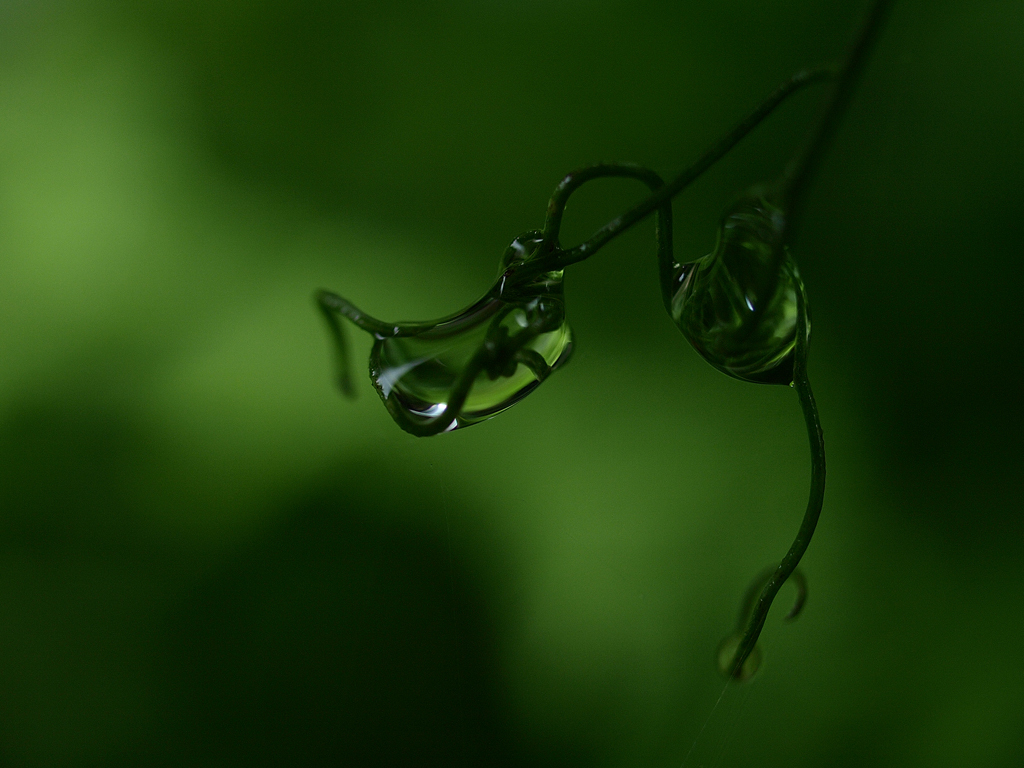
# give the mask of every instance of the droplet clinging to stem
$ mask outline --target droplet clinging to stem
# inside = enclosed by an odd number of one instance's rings
[[[567,361],[572,351],[572,335],[565,318],[561,271],[542,273],[529,280],[514,283],[509,280],[519,264],[530,260],[540,242],[540,234],[531,232],[516,239],[506,252],[496,284],[479,301],[456,315],[425,323],[388,324],[370,318],[340,297],[323,293],[319,296],[337,342],[342,387],[348,380],[343,336],[333,312],[337,312],[376,337],[369,358],[370,379],[393,418],[403,429],[422,437],[467,426],[494,416],[522,399],[553,371]]]
[[[804,290],[795,264],[784,242],[785,213],[760,193],[754,191],[730,207],[723,216],[714,250],[702,259],[679,267],[675,275],[670,314],[691,345],[713,366],[734,378],[757,383],[788,384],[792,381],[797,319],[797,295]],[[806,334],[810,331],[809,322],[805,322]]]

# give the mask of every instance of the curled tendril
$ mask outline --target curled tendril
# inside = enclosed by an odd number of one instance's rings
[[[600,164],[566,175],[553,194],[544,231],[529,231],[514,240],[502,257],[496,282],[482,298],[459,313],[433,321],[417,323],[387,323],[371,317],[344,298],[328,291],[319,291],[315,299],[327,321],[336,351],[337,381],[343,393],[352,396],[349,358],[341,318],[374,336],[375,340],[370,356],[370,378],[392,417],[403,429],[417,436],[428,436],[474,424],[491,417],[521,400],[568,360],[572,350],[572,333],[564,317],[563,270],[557,266],[562,252],[558,236],[563,210],[574,190],[597,178],[616,177],[637,179],[656,191],[664,181],[652,170],[632,164]],[[667,199],[659,207],[656,230],[660,260],[671,263],[671,203]],[[538,268],[538,264],[555,265],[553,269]]]
[[[417,436],[428,436],[486,419],[515,403],[569,359],[572,347],[571,332],[565,321],[561,293],[561,274],[551,273],[531,282],[528,290],[504,291],[501,279],[483,298],[460,313],[431,322],[387,324],[372,318],[338,295],[321,291],[316,298],[328,321],[337,351],[338,382],[343,392],[351,388],[346,346],[339,315],[376,338],[370,356],[370,378],[390,413],[402,428]],[[530,232],[514,242],[512,248],[538,242]]]
[[[780,209],[746,198],[726,213],[716,249],[702,260],[680,268],[671,313],[677,325],[696,350],[715,367],[737,380],[767,384],[791,384],[796,391],[805,416],[811,451],[811,486],[805,515],[794,542],[780,564],[755,580],[755,589],[743,601],[740,630],[726,638],[719,651],[719,668],[729,677],[746,681],[760,668],[761,655],[756,643],[777,592],[794,572],[813,535],[822,508],[825,482],[825,453],[820,421],[807,373],[810,326],[805,289],[786,246],[785,216]],[[797,604],[789,615],[799,613],[806,587],[801,576]]]
[[[743,641],[746,628],[761,593],[778,568],[773,566],[764,570],[752,581],[745,594],[740,612],[736,631],[723,640],[718,649],[718,662],[720,670],[729,677],[743,682],[753,677],[760,667],[763,657],[760,647],[755,643],[744,659],[737,659],[737,651]],[[797,593],[791,609],[785,616],[785,620],[790,621],[798,616],[806,602],[807,592],[806,580],[801,570],[795,570],[790,577],[790,581],[796,588]]]
[[[427,436],[473,424],[499,413],[524,397],[567,360],[572,347],[571,332],[565,322],[562,283],[564,268],[596,253],[601,247],[651,213],[657,212],[655,233],[663,302],[668,310],[672,296],[672,283],[679,268],[673,257],[671,198],[698,177],[790,96],[804,87],[832,76],[831,68],[799,72],[773,92],[756,109],[667,185],[656,172],[636,164],[604,163],[570,172],[556,187],[549,203],[543,231],[528,232],[513,241],[502,259],[497,280],[483,298],[461,312],[438,320],[414,323],[388,323],[372,317],[336,293],[320,290],[315,299],[328,325],[335,349],[337,385],[347,397],[355,396],[342,318],[375,337],[370,360],[370,378],[395,421],[404,429],[417,436]],[[611,177],[628,178],[643,182],[652,192],[646,199],[573,248],[563,249],[558,238],[565,207],[574,191],[592,180]]]
[[[752,581],[745,594],[739,614],[736,631],[725,638],[719,646],[718,661],[720,671],[728,677],[741,681],[746,681],[753,677],[760,667],[763,657],[760,647],[756,642],[742,659],[737,653],[744,640],[747,628],[762,593],[778,570],[776,565],[764,570]],[[804,574],[798,568],[789,576],[789,581],[797,589],[793,605],[784,617],[785,621],[793,621],[801,612],[807,600],[807,583]]]
[[[737,680],[748,680],[760,666],[761,656],[756,644],[774,599],[781,587],[794,572],[809,544],[820,516],[824,498],[826,468],[823,436],[820,419],[807,374],[807,361],[809,341],[809,323],[805,292],[802,284],[797,280],[796,304],[797,320],[794,332],[794,344],[792,358],[792,385],[796,391],[804,414],[811,451],[811,481],[808,501],[803,520],[792,545],[778,566],[759,576],[744,601],[741,613],[741,630],[726,638],[719,652],[719,667],[724,674]],[[794,618],[802,608],[806,592],[806,581],[800,576],[798,585],[798,600],[786,618]]]
[[[785,580],[793,577],[798,598],[786,618],[795,618],[806,599],[806,580],[796,569],[814,532],[822,508],[825,484],[825,453],[820,420],[807,374],[810,327],[806,293],[789,249],[807,183],[849,100],[856,78],[894,0],[875,0],[866,22],[842,65],[797,73],[667,184],[653,171],[638,165],[600,164],[569,173],[556,188],[549,203],[544,228],[517,237],[504,254],[495,283],[480,300],[463,311],[438,320],[416,323],[386,323],[371,317],[337,294],[321,290],[316,297],[335,345],[338,385],[346,396],[354,395],[342,318],[375,337],[370,357],[370,378],[396,423],[412,434],[423,437],[484,421],[519,401],[569,359],[573,336],[566,322],[562,287],[564,268],[585,259],[650,214],[657,212],[656,239],[663,303],[677,326],[703,358],[728,375],[747,382],[791,385],[796,391],[806,423],[811,451],[811,482],[807,507],[795,540],[779,565],[758,576],[743,602],[739,629],[724,641],[719,651],[719,667],[729,677],[745,681],[757,671],[762,657],[757,642],[772,603]],[[835,80],[824,110],[808,141],[772,188],[753,190],[725,212],[715,250],[702,260],[682,265],[673,259],[671,200],[722,157],[788,97],[809,84],[829,79]],[[628,177],[646,184],[652,193],[573,248],[563,248],[558,239],[566,202],[576,189],[595,178]]]
[[[813,535],[823,505],[826,467],[823,436],[819,414],[807,374],[807,363],[810,326],[805,289],[797,276],[795,337],[793,351],[792,385],[797,392],[807,429],[811,453],[811,480],[807,507],[798,532],[788,552],[768,578],[750,609],[745,628],[726,639],[720,649],[719,662],[721,670],[729,677],[740,680],[748,679],[760,666],[760,653],[757,649],[757,641],[772,603],[782,585],[795,571]],[[795,155],[773,189],[773,195],[787,215],[786,229],[778,234],[775,263],[784,265],[788,256],[788,244],[793,236],[794,226],[810,179],[847,106],[865,61],[893,4],[893,0],[875,0],[839,71],[820,119],[810,134],[804,148]],[[797,586],[799,594],[806,594],[806,584]],[[797,613],[803,602],[798,598]]]

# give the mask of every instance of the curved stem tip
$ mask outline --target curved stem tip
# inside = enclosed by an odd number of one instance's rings
[[[810,542],[819,519],[824,499],[826,466],[823,433],[819,415],[807,373],[808,339],[808,320],[805,294],[802,289],[797,291],[798,315],[793,384],[801,404],[809,439],[811,456],[811,481],[808,502],[801,525],[790,549],[764,585],[751,609],[748,621],[731,654],[731,659],[722,664],[722,670],[727,676],[745,680],[752,672],[746,662],[753,653],[773,601],[779,590],[796,569]],[[798,601],[786,618],[792,618],[798,613],[804,602],[798,594]],[[805,587],[800,593],[805,594]]]

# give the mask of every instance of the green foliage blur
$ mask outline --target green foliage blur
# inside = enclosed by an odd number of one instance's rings
[[[650,221],[567,273],[566,300],[577,343],[574,359],[522,403],[488,423],[421,441],[398,430],[362,375],[354,404],[332,389],[328,338],[311,300],[315,288],[333,289],[382,319],[430,319],[464,308],[487,289],[507,242],[542,222],[548,195],[563,173],[590,162],[632,159],[669,174],[682,167],[791,72],[840,55],[862,17],[865,2],[603,0],[436,2],[1,0],[0,5],[0,766],[681,766],[749,766],[1018,766],[1024,764],[1024,677],[1019,674],[1024,526],[1021,513],[1020,307],[1024,16],[1019,0],[899,2],[814,188],[795,250],[814,314],[811,372],[823,418],[830,461],[825,513],[803,566],[811,586],[806,611],[790,626],[777,606],[761,639],[767,660],[751,685],[725,689],[714,662],[750,578],[785,553],[803,511],[809,472],[805,432],[793,391],[734,382],[706,365],[686,344],[660,306]],[[679,258],[696,259],[712,248],[719,214],[741,190],[776,176],[817,110],[820,90],[801,94],[675,202]],[[631,181],[589,184],[568,209],[563,243],[580,239],[640,197]],[[361,362],[370,340],[350,335]]]

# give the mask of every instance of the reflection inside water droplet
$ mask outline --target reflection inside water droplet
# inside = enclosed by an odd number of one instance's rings
[[[696,350],[712,365],[730,376],[751,382],[787,384],[792,380],[797,314],[797,291],[804,291],[797,269],[783,241],[785,221],[782,211],[760,195],[752,194],[732,206],[723,218],[715,249],[702,259],[679,267],[671,305],[672,318]]]
[[[522,259],[522,252],[540,242],[535,238],[518,238],[507,252],[499,282],[480,301],[458,314],[445,319],[416,334],[377,339],[370,355],[370,376],[385,405],[403,428],[424,424],[444,414],[467,369],[477,368],[464,400],[448,430],[480,422],[510,407],[531,392],[550,372],[566,362],[572,351],[572,335],[565,318],[561,271],[545,273],[507,289],[510,262]]]

